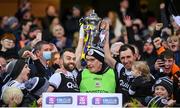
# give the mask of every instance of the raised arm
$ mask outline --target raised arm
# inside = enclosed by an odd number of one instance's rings
[[[134,36],[134,32],[132,26],[132,21],[130,16],[126,16],[123,18],[123,22],[124,21],[127,32],[128,43],[131,44],[133,44],[135,41]]]
[[[111,55],[109,45],[109,24],[107,22],[103,22],[101,26],[103,28],[105,28],[106,32],[105,40],[104,47],[105,61],[111,68],[115,68],[116,61]]]
[[[79,33],[79,39],[78,43],[75,54],[76,56],[76,67],[78,70],[82,69],[81,62],[81,57],[83,48],[84,38],[84,34],[83,25],[81,25]]]

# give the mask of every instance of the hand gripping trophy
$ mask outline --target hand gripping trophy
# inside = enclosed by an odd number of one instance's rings
[[[100,17],[98,17],[94,10],[93,10],[91,14],[89,16],[83,17],[81,18],[79,22],[80,22],[80,26],[83,26],[84,34],[85,32],[84,45],[84,49],[82,55],[82,60],[85,59],[85,55],[90,47],[97,47],[101,48],[103,47],[103,43],[105,35],[104,30],[100,28],[100,27],[102,20]]]

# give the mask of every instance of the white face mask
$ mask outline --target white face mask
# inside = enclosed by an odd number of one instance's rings
[[[51,51],[44,51],[43,54],[43,58],[46,60],[50,60],[51,58]]]

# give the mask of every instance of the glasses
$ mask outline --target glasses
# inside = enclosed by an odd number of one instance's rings
[[[9,39],[4,39],[4,42],[13,43],[14,43],[14,41]]]

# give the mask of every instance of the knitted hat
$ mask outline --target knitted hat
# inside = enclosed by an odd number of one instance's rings
[[[166,103],[168,102],[167,99],[166,99],[162,97],[157,96],[149,98],[148,104],[147,107],[163,107],[168,104]]]
[[[92,47],[87,51],[86,55],[92,56],[99,60],[100,62],[104,63],[104,53],[102,49],[94,47]]]
[[[17,78],[20,74],[26,63],[24,60],[20,59],[16,60],[14,60],[8,63],[6,68],[8,73],[10,74],[8,76],[13,80]]]
[[[12,40],[15,42],[16,38],[14,34],[10,33],[5,33],[0,37],[2,37],[1,40],[7,39]]]
[[[15,17],[9,17],[7,21],[6,25],[10,26],[15,23],[18,23],[18,19]]]
[[[158,38],[162,38],[161,37],[157,35],[153,35],[151,38],[153,43],[154,39]]]
[[[46,92],[49,86],[49,83],[47,79],[38,77],[33,77],[33,78],[29,80],[26,82],[25,81],[25,85],[26,89],[35,95],[38,96],[42,95],[43,92]]]
[[[150,43],[152,43],[152,39],[150,37],[146,38],[143,42],[143,44]]]
[[[153,87],[153,91],[154,91],[156,86],[163,86],[167,91],[170,96],[173,92],[173,82],[167,77],[162,77],[160,78],[156,81],[154,86]]]

